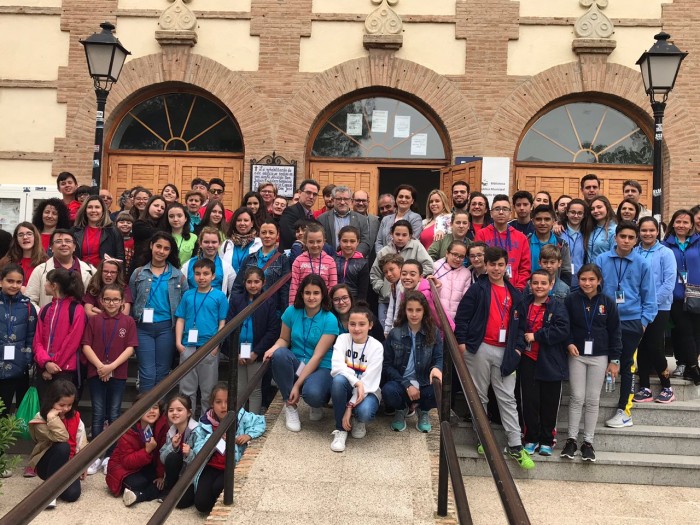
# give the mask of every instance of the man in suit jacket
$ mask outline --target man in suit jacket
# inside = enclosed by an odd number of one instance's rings
[[[300,196],[299,201],[295,204],[286,208],[280,218],[279,224],[280,234],[280,249],[284,250],[290,248],[296,239],[295,234],[294,225],[298,220],[303,219],[313,222],[314,220],[312,209],[318,196],[320,189],[320,185],[314,179],[304,179],[300,186]]]
[[[375,254],[375,244],[380,225],[380,218],[374,215],[368,213],[369,201],[369,197],[367,192],[363,190],[358,190],[353,195],[353,211],[360,215],[367,222],[368,230],[368,240],[370,244],[370,252],[368,256],[369,260],[373,261]]]
[[[357,250],[366,257],[369,255],[370,251],[368,223],[365,218],[350,209],[352,190],[346,186],[336,186],[333,190],[334,205],[333,209],[323,213],[317,219],[324,229],[327,243],[338,249],[339,243],[337,235],[341,228],[348,225],[356,227],[360,232],[360,241]]]

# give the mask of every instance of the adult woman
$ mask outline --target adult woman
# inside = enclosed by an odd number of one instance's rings
[[[162,231],[166,231],[167,219],[165,215],[166,203],[162,196],[156,195],[149,199],[138,220],[133,223],[132,232],[132,237],[134,240],[134,253],[133,257],[132,268],[145,264],[145,260],[150,252],[150,243],[151,239],[156,232]],[[135,205],[133,209],[137,207],[137,200],[142,193],[137,193],[135,200]],[[176,252],[176,246],[174,245],[174,251]]]
[[[136,351],[139,371],[139,392],[147,392],[168,375],[173,361],[175,344],[174,329],[174,314],[187,287],[187,280],[178,268],[179,263],[175,241],[169,233],[157,232],[150,239],[144,265],[136,269],[131,276],[129,285],[134,302],[132,317],[136,320],[139,345]]]
[[[182,272],[187,278],[189,287],[193,288],[197,286],[194,276],[194,264],[200,259],[207,258],[213,261],[215,265],[215,274],[211,284],[213,288],[221,289],[228,297],[231,291],[236,274],[230,264],[219,256],[220,243],[219,232],[215,228],[209,227],[204,227],[198,237],[199,250],[197,254],[182,266]]]
[[[412,230],[412,235],[414,239],[418,239],[422,231],[422,218],[414,209],[417,196],[417,190],[411,185],[402,184],[397,187],[394,193],[397,209],[396,213],[387,216],[382,219],[375,244],[375,248],[377,253],[391,241],[391,234],[390,230],[394,223],[400,220],[405,220],[410,223]]]
[[[50,257],[50,239],[51,235],[55,229],[70,229],[72,226],[69,216],[69,210],[62,200],[57,198],[53,198],[40,201],[32,218],[32,222],[41,234],[41,243],[44,250]]]
[[[190,222],[190,216],[187,212],[185,206],[177,202],[169,204],[166,213],[168,226],[168,230],[173,236],[177,244],[179,260],[182,266],[192,257],[197,245],[197,236],[191,233]]]
[[[163,188],[160,194],[165,200],[168,205],[175,202],[179,201],[180,194],[178,188],[174,184],[168,183]]]
[[[230,222],[227,233],[227,239],[223,244],[220,251],[223,259],[230,263],[236,273],[239,272],[244,261],[250,253],[258,250],[262,245],[260,239],[257,235],[257,227],[255,222],[254,215],[250,209],[246,207],[242,207],[235,211]]]
[[[618,206],[616,214],[616,218],[617,224],[623,221],[631,221],[636,223],[639,218],[641,210],[641,206],[635,202],[631,199],[627,198],[622,201]]]
[[[700,372],[698,368],[698,353],[700,349],[700,313],[694,313],[686,310],[684,306],[686,284],[700,286],[700,234],[694,233],[693,216],[692,212],[686,209],[676,210],[672,216],[666,237],[663,244],[672,250],[676,260],[678,274],[675,284],[670,314],[674,327],[672,331],[673,348],[677,363],[677,368],[671,375],[694,381],[696,385],[700,384]]]
[[[77,213],[73,233],[80,255],[80,259],[96,267],[106,257],[122,260],[124,259],[124,244],[117,231],[112,227],[112,223],[109,217],[109,211],[101,198],[96,195],[91,195],[83,203]]]
[[[287,199],[283,197],[276,197],[273,202],[272,207],[270,211],[272,217],[278,222],[284,211],[287,207]]]
[[[566,215],[567,208],[569,203],[572,199],[572,197],[568,195],[562,195],[554,202],[554,208],[558,218],[560,221],[564,219]]]
[[[218,201],[209,201],[205,209],[205,211],[201,221],[195,229],[195,232],[198,236],[205,226],[215,228],[218,232],[221,243],[226,239],[226,233],[227,225],[225,219],[225,209],[222,203]]]
[[[123,303],[122,314],[129,315],[133,302],[131,291],[126,282],[123,263],[117,260],[105,260],[100,262],[86,289],[83,299],[83,303],[86,315],[91,316],[98,315],[102,313],[99,303],[100,294],[104,286],[113,284],[119,287],[123,293]]]
[[[349,333],[348,327],[349,313],[351,309],[355,306],[356,302],[350,289],[346,284],[337,284],[330,290],[330,297],[334,314],[337,318],[339,334]],[[381,324],[376,317],[372,313],[372,327],[368,334],[382,343],[385,339]]]
[[[247,207],[252,213],[256,229],[259,229],[260,224],[269,216],[265,203],[259,192],[251,191],[244,195],[241,203],[241,207]]]
[[[599,196],[592,201],[590,207],[590,214],[587,222],[584,228],[584,236],[587,260],[590,263],[594,262],[599,255],[610,250],[614,245],[616,223],[615,220],[615,215],[609,200],[603,196]]]
[[[270,360],[273,377],[279,388],[285,403],[285,416],[287,429],[294,432],[301,430],[297,407],[301,396],[310,407],[310,419],[315,422],[322,418],[324,405],[329,401],[332,382],[331,371],[331,348],[338,334],[337,320],[331,311],[331,302],[324,280],[316,274],[310,274],[303,279],[295,298],[294,303],[287,308],[282,316],[282,326],[278,340],[265,354],[265,360]]]
[[[132,205],[129,211],[134,219],[134,221],[138,220],[142,214],[146,209],[152,194],[148,189],[139,186],[132,189],[131,194],[131,199]]]
[[[696,205],[690,209],[690,211],[693,215],[693,220],[695,231],[696,233],[700,233],[700,205]]]
[[[470,240],[474,240],[475,235],[484,227],[485,227],[492,223],[489,205],[489,201],[482,192],[471,192],[469,204],[469,229],[467,236]]]
[[[26,222],[22,222],[15,228],[8,252],[0,261],[0,269],[11,263],[17,264],[22,268],[24,273],[23,286],[26,287],[29,278],[34,268],[40,264],[44,263],[48,258],[39,240],[40,236],[38,229],[32,223]]]
[[[269,213],[272,213],[272,210],[274,202],[277,197],[277,190],[276,186],[272,183],[266,181],[259,184],[257,191],[261,196],[264,202],[263,208]],[[286,205],[286,198],[285,203]]]
[[[429,194],[426,207],[426,219],[422,221],[422,230],[419,239],[421,243],[428,250],[434,241],[442,239],[450,231],[451,215],[449,211],[449,204],[446,195],[440,189],[434,189]]]
[[[562,230],[560,236],[562,240],[568,243],[570,251],[572,268],[571,267],[572,281],[572,287],[577,284],[577,272],[585,263],[585,244],[583,227],[588,221],[588,207],[584,200],[580,199],[571,199],[568,205],[564,216],[561,220],[561,226]]]

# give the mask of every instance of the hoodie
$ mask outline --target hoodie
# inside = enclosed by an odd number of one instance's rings
[[[362,253],[356,251],[349,259],[345,259],[340,250],[336,256],[337,276],[337,282],[346,284],[350,289],[353,296],[356,300],[366,300],[369,283],[369,267],[368,262]]]
[[[481,229],[475,236],[475,241],[483,242],[492,247],[502,247],[508,252],[508,265],[510,269],[509,281],[517,289],[522,292],[524,290],[531,273],[531,262],[530,247],[526,236],[513,228],[508,226],[504,232],[498,232],[492,224]]]
[[[651,264],[652,274],[656,287],[656,294],[659,311],[670,311],[673,298],[673,294],[677,279],[677,266],[676,259],[672,250],[657,241],[652,247],[647,250],[640,245],[633,249],[638,253],[646,260],[650,260]]]
[[[682,273],[686,272],[687,283],[694,285],[700,285],[700,234],[696,234],[689,238],[688,246],[683,249],[679,246],[677,238],[673,235],[669,235],[663,244],[671,249],[675,257],[677,265],[677,276],[673,293],[673,301],[684,301],[685,295],[685,285],[682,278]]]
[[[39,367],[43,370],[48,362],[53,362],[64,371],[76,371],[78,367],[78,362],[83,334],[86,323],[86,316],[82,305],[78,304],[74,312],[73,322],[71,325],[69,309],[73,298],[58,299],[54,298],[51,303],[43,307],[40,313],[33,342],[34,348],[35,360]]]

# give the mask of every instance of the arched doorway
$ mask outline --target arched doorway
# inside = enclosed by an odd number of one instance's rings
[[[204,95],[170,90],[139,100],[120,117],[109,140],[108,158],[109,174],[107,186],[115,197],[127,189],[136,186],[144,186],[157,194],[167,182],[174,184],[180,189],[182,199],[189,188],[192,179],[198,177],[208,180],[215,177],[220,178],[227,184],[223,202],[229,210],[237,208],[241,198],[243,163],[243,140],[238,126],[226,109]]]
[[[608,196],[615,207],[623,199],[622,184],[625,180],[634,179],[640,182],[643,190],[641,201],[645,206],[651,206],[653,144],[639,123],[625,114],[622,109],[598,102],[565,102],[547,108],[534,118],[522,137],[516,152],[515,165],[517,190],[524,189],[532,192],[543,189],[549,190],[554,198],[563,194],[580,196],[579,181],[586,173],[595,173],[601,180],[603,193]]]
[[[416,187],[419,194],[417,204],[419,211],[423,211],[429,190],[440,186],[440,169],[449,164],[451,154],[446,134],[435,118],[417,108],[412,101],[392,95],[380,94],[356,95],[351,98],[338,102],[320,116],[312,131],[307,153],[308,173],[319,182],[322,188],[328,184],[345,185],[355,190],[364,189],[370,196],[370,213],[377,213],[376,204],[378,194],[392,191],[400,183],[409,183]],[[323,202],[319,199],[317,207],[323,206]]]

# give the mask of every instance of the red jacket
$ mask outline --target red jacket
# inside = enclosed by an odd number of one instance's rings
[[[50,304],[43,307],[39,315],[33,345],[35,360],[40,368],[45,368],[47,362],[54,362],[64,371],[76,371],[86,319],[85,313],[82,304],[75,307],[72,326],[70,322],[70,303],[75,299],[69,298],[59,300],[54,298]],[[53,337],[50,343],[49,340],[53,331]]]
[[[474,240],[483,242],[492,247],[502,247],[507,251],[509,256],[508,263],[511,269],[510,282],[515,288],[522,292],[525,288],[528,281],[531,275],[531,257],[529,243],[526,236],[511,226],[508,226],[506,231],[502,233],[497,233],[493,224],[492,224],[481,229],[476,235]]]

